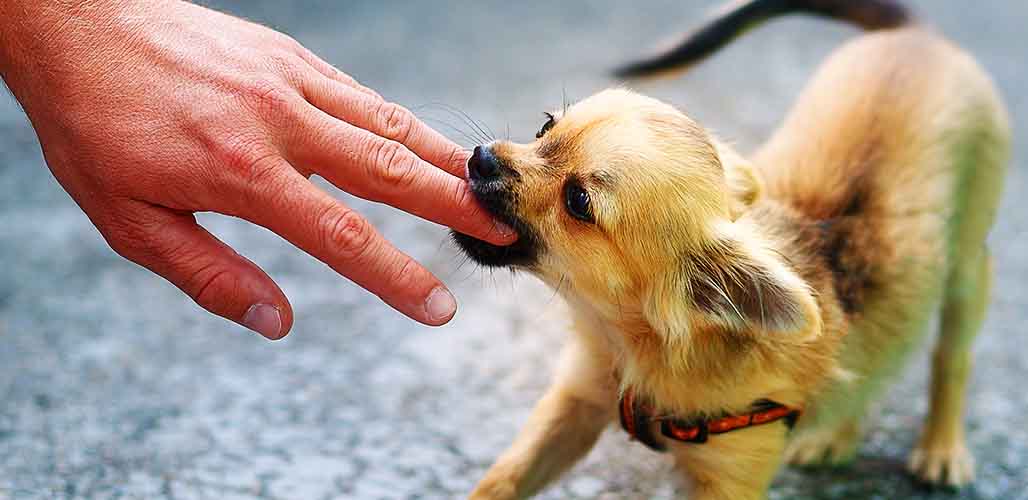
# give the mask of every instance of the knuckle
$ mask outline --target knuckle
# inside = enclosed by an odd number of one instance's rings
[[[397,289],[402,290],[407,290],[412,289],[416,281],[417,281],[419,266],[413,258],[405,256],[402,264],[398,269],[389,282]]]
[[[237,277],[222,266],[212,264],[199,268],[183,285],[184,291],[196,302],[205,308],[209,308],[219,301],[224,299],[227,291],[235,288],[237,283]]]
[[[288,82],[295,83],[300,79],[302,69],[305,64],[300,57],[288,50],[283,50],[279,52],[273,52],[267,56],[267,60],[270,67],[278,74],[284,77]]]
[[[353,210],[340,207],[332,207],[324,212],[321,217],[321,226],[324,232],[322,245],[325,250],[335,254],[345,261],[352,261],[361,257],[371,245],[373,234],[366,220]]]
[[[415,127],[416,120],[412,113],[405,108],[397,104],[388,102],[383,102],[378,106],[377,115],[381,117],[385,125],[384,135],[388,138],[404,144],[410,141]]]
[[[244,174],[243,179],[247,187],[253,189],[267,187],[277,175],[279,170],[278,154],[271,152],[257,153],[252,154],[247,162],[239,165],[240,171]]]
[[[239,179],[240,185],[238,190],[249,207],[260,206],[262,201],[266,201],[271,197],[281,196],[283,184],[279,179],[278,164],[274,159],[275,155],[269,155],[253,162]]]
[[[123,220],[118,222],[105,224],[99,227],[103,236],[113,251],[120,256],[128,260],[143,265],[143,261],[148,260],[156,255],[156,249],[153,243],[154,231],[145,224],[137,223],[130,220]]]
[[[261,117],[272,122],[279,120],[291,113],[290,99],[284,86],[270,78],[259,78],[244,85],[241,91],[241,98]]]
[[[118,255],[128,260],[135,262],[143,258],[142,246],[139,244],[137,239],[127,235],[121,230],[109,230],[103,231],[105,239],[112,250]]]
[[[380,140],[373,143],[371,156],[372,160],[371,164],[377,171],[377,176],[385,189],[395,190],[410,187],[414,181],[417,164],[412,154],[397,142]]]
[[[278,153],[271,148],[264,146],[260,141],[239,137],[220,141],[219,145],[215,150],[216,160],[221,164],[229,179],[227,183],[245,193],[261,192],[274,184],[274,180],[278,175],[281,164]]]
[[[233,172],[242,172],[247,170],[265,154],[262,147],[259,142],[253,139],[242,137],[229,137],[217,142],[218,146],[214,152],[217,161],[225,167]]]

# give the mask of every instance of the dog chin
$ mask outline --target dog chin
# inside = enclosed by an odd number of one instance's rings
[[[532,266],[537,261],[538,251],[538,241],[530,231],[518,230],[518,241],[508,246],[498,246],[458,232],[452,232],[452,238],[459,248],[475,262],[485,267],[518,267],[527,268]]]
[[[459,248],[474,261],[482,266],[493,267],[530,268],[536,263],[542,248],[541,241],[533,227],[519,218],[513,208],[514,202],[508,185],[502,181],[487,181],[472,179],[470,183],[472,192],[484,210],[513,229],[518,236],[517,240],[509,246],[498,246],[458,232],[451,232],[452,238]]]

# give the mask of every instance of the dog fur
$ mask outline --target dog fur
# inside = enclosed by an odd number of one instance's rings
[[[548,130],[532,143],[495,142],[486,148],[501,172],[496,178],[472,179],[472,188],[484,206],[517,230],[522,240],[512,248],[501,248],[456,234],[459,245],[478,262],[529,271],[557,290],[574,312],[574,334],[565,347],[555,380],[510,448],[496,462],[470,496],[477,499],[512,499],[532,496],[584,455],[615,416],[620,394],[629,388],[664,415],[705,416],[746,413],[756,400],[769,400],[805,410],[793,431],[781,422],[716,435],[703,445],[665,441],[693,499],[762,499],[781,462],[842,464],[854,458],[863,415],[926,331],[927,322],[941,309],[941,325],[932,368],[931,405],[920,441],[910,457],[910,471],[928,482],[961,485],[972,480],[973,464],[963,432],[964,391],[971,367],[970,344],[980,328],[988,300],[992,266],[984,241],[995,216],[1008,156],[1009,132],[1004,109],[989,78],[967,54],[924,26],[905,24],[864,34],[837,50],[817,72],[780,128],[748,160],[674,107],[623,89],[606,90],[558,112]],[[570,181],[588,192],[594,222],[569,216],[564,192]]]

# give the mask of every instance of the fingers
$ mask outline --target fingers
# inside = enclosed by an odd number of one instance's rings
[[[409,111],[374,94],[360,92],[358,83],[327,78],[312,77],[305,80],[302,91],[305,97],[319,112],[305,113],[307,120],[301,127],[288,159],[296,165],[315,166],[318,173],[340,188],[363,198],[385,203],[475,237],[499,245],[508,245],[516,240],[516,233],[485,212],[477,202],[464,181],[467,154],[460,147],[420,121]],[[321,73],[342,74],[310,53],[316,67],[323,66]],[[439,167],[451,174],[445,176]]]
[[[319,73],[326,77],[354,90],[375,99],[381,99],[380,95],[374,91],[362,85],[355,79],[326,62],[313,53],[299,46],[297,52],[300,57]]]
[[[399,105],[386,101],[381,98],[356,91],[351,87],[326,78],[312,78],[304,83],[304,95],[312,105],[338,119],[405,146],[423,160],[444,170],[457,177],[465,178],[468,154],[460,147],[420,121],[408,110]]]
[[[281,236],[380,298],[395,309],[421,323],[436,326],[447,323],[456,312],[456,303],[452,295],[438,279],[414,260],[391,245],[360,215],[319,189],[283,160],[274,182],[253,187],[250,206],[233,214],[265,227]]]
[[[198,305],[215,314],[240,324],[272,340],[283,338],[292,326],[293,315],[289,302],[275,283],[257,266],[237,253],[197,224],[191,214],[183,214],[140,202],[131,202],[133,223],[115,228],[109,226],[102,229],[107,240],[118,253],[163,277],[189,295]]]
[[[428,164],[399,143],[313,110],[306,117],[307,123],[300,127],[304,132],[296,137],[289,148],[290,160],[295,163],[312,166],[316,172],[335,185],[359,197],[388,204],[418,216],[450,227],[462,233],[499,245],[507,245],[516,240],[516,233],[484,211],[472,194],[466,181],[448,174]]]

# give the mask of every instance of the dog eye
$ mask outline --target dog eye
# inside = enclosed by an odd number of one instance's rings
[[[565,187],[565,203],[568,213],[575,218],[585,222],[594,222],[594,217],[592,212],[589,193],[579,185],[570,181]]]
[[[543,114],[547,117],[547,121],[543,125],[541,129],[537,132],[536,137],[538,139],[543,137],[555,124],[555,118],[553,114],[547,112]]]

